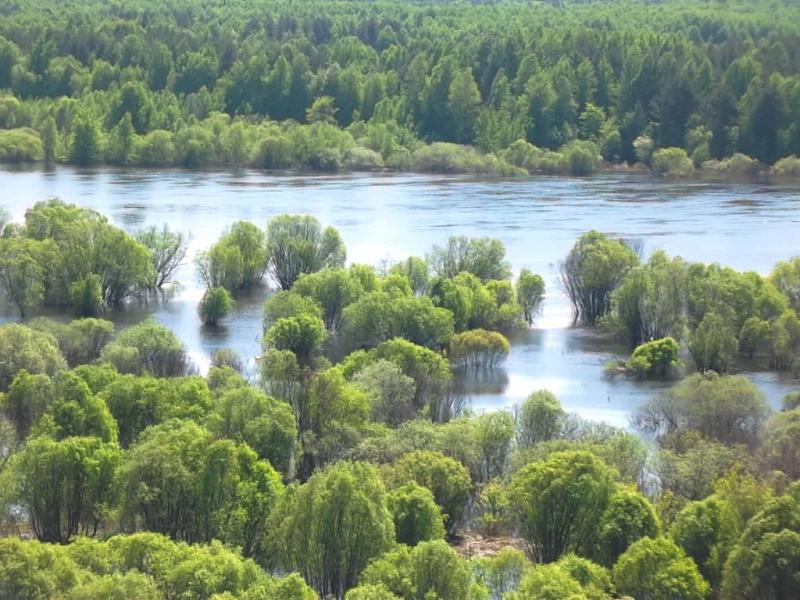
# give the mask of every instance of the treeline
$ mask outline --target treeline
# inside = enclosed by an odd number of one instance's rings
[[[589,173],[601,163],[643,162],[659,173],[685,174],[697,167],[709,172],[750,171],[789,157],[776,172],[797,175],[800,150],[799,12],[794,2],[733,2],[706,4],[676,0],[655,4],[635,1],[579,3],[560,6],[509,1],[487,4],[385,2],[295,3],[279,0],[219,3],[139,1],[125,4],[61,2],[56,7],[38,0],[22,0],[5,9],[0,34],[0,161],[65,161],[81,165],[101,163],[159,166],[253,166],[261,168],[373,169],[382,168],[459,171]],[[724,162],[738,152],[750,163]]]

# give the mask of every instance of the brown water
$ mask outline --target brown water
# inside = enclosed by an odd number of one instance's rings
[[[742,183],[664,182],[639,174],[606,174],[587,179],[557,177],[501,180],[456,176],[392,174],[317,175],[167,171],[81,171],[64,167],[53,170],[0,170],[0,204],[18,221],[34,202],[53,197],[97,209],[126,231],[164,223],[191,234],[189,257],[212,244],[229,224],[242,218],[264,226],[271,217],[284,213],[308,213],[339,230],[348,249],[348,261],[372,264],[422,253],[454,234],[495,237],[503,241],[515,272],[524,266],[544,276],[549,287],[543,313],[533,330],[513,336],[513,351],[504,366],[487,377],[469,379],[463,383],[475,410],[498,408],[517,403],[534,390],[547,387],[556,393],[566,409],[590,418],[626,427],[630,412],[664,384],[605,379],[602,373],[606,361],[620,357],[624,349],[607,345],[588,332],[569,328],[569,307],[556,283],[556,265],[580,234],[592,228],[642,243],[645,255],[659,248],[693,261],[718,262],[739,269],[768,273],[775,261],[800,254],[800,183]],[[153,299],[104,315],[122,325],[134,323],[149,315],[177,332],[201,371],[207,366],[210,352],[228,346],[250,360],[260,352],[261,317],[266,288],[241,299],[223,327],[211,330],[202,327],[195,310],[202,292],[190,261],[178,274],[181,288],[167,303]],[[800,385],[772,373],[749,373],[775,406],[785,393]],[[13,310],[0,308],[0,320],[15,319]]]

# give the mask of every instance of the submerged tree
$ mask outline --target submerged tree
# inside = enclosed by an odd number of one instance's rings
[[[611,295],[623,280],[627,272],[638,263],[638,255],[622,241],[613,239],[597,231],[591,231],[582,235],[574,245],[567,257],[560,265],[560,278],[562,286],[572,305],[575,322],[593,325],[611,309]]]

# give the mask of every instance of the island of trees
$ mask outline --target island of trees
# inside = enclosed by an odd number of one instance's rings
[[[501,241],[455,236],[417,256],[380,267],[346,263],[346,247],[338,232],[308,216],[282,215],[263,225],[237,221],[210,247],[191,259],[207,290],[198,308],[207,327],[221,321],[243,290],[268,283],[276,289],[264,306],[263,352],[253,374],[232,351],[218,351],[206,376],[197,374],[182,343],[170,330],[150,320],[119,330],[103,317],[119,305],[170,282],[186,257],[186,239],[165,227],[127,234],[93,211],[54,200],[32,206],[21,223],[4,222],[0,238],[0,288],[28,319],[0,326],[0,597],[18,600],[310,600],[318,597],[351,600],[520,600],[642,598],[691,600],[757,598],[788,600],[800,596],[800,393],[789,394],[775,412],[750,380],[735,373],[743,366],[798,372],[800,365],[800,258],[779,263],[768,277],[655,253],[645,261],[627,241],[593,231],[580,237],[560,265],[562,286],[574,307],[575,323],[626,341],[632,357],[617,368],[629,377],[676,378],[676,384],[650,399],[633,417],[634,428],[652,439],[568,414],[549,390],[536,390],[515,408],[474,415],[457,387],[460,371],[495,369],[509,352],[508,333],[534,323],[545,294],[543,278],[524,269],[513,276]],[[41,305],[61,305],[79,318],[58,320],[35,316]]]
[[[723,2],[611,0],[580,1],[415,2],[408,0],[348,1],[230,0],[223,2],[133,0],[129,2],[18,0],[4,6],[0,23],[0,162],[35,161],[148,166],[367,169],[381,168],[501,173],[590,173],[602,164],[642,163],[658,174],[681,176],[698,170],[717,175],[746,175],[767,170],[780,175],[800,174],[800,7],[792,0],[728,0]]]

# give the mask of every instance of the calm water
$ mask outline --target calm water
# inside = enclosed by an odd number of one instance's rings
[[[526,267],[544,276],[549,286],[544,311],[534,330],[513,337],[513,352],[502,369],[483,379],[465,382],[473,406],[478,410],[512,405],[540,387],[556,392],[565,408],[587,417],[626,427],[630,413],[661,385],[605,379],[603,365],[625,349],[610,347],[587,332],[569,328],[569,307],[557,284],[556,265],[580,234],[592,228],[642,242],[645,255],[659,248],[695,261],[718,262],[740,269],[768,273],[775,261],[800,254],[800,184],[661,182],[639,174],[610,174],[587,179],[557,178],[498,180],[422,175],[285,175],[134,171],[83,171],[61,168],[50,172],[0,170],[0,204],[18,221],[35,201],[55,197],[96,209],[127,230],[164,223],[191,234],[189,257],[212,244],[229,224],[242,218],[264,226],[271,217],[283,213],[309,213],[340,230],[348,249],[348,261],[372,264],[422,253],[453,234],[496,237],[504,242],[514,271]],[[196,304],[202,294],[190,263],[179,271],[180,290],[167,302],[149,301],[106,316],[122,325],[135,322],[149,314],[181,336],[201,370],[207,366],[210,352],[229,346],[248,359],[259,355],[262,307],[267,289],[240,300],[224,328],[204,330],[196,314]],[[768,372],[750,375],[774,404],[798,384]],[[6,321],[16,317],[7,307],[0,317]]]

